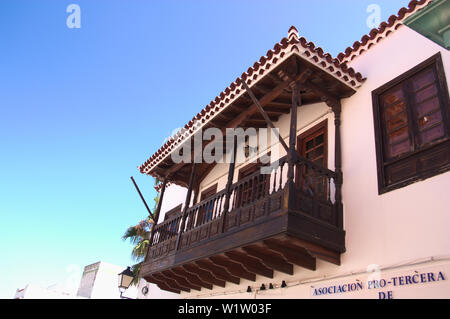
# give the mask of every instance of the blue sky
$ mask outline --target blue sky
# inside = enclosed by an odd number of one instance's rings
[[[136,223],[147,214],[129,178],[133,175],[149,203],[155,195],[152,178],[140,174],[136,168],[155,152],[175,128],[183,126],[219,93],[286,35],[290,26],[295,25],[301,34],[335,56],[370,30],[366,24],[368,5],[374,3],[380,5],[382,22],[410,1],[406,0],[320,0],[316,1],[264,0],[185,0],[181,1],[107,0],[1,0],[0,5],[0,263],[0,298],[12,298],[16,289],[28,283],[43,285],[67,282],[74,274],[73,269],[101,260],[124,266],[132,263],[130,257],[131,245],[122,241],[121,236],[127,227]],[[81,29],[68,29],[66,8],[73,2],[81,7]]]

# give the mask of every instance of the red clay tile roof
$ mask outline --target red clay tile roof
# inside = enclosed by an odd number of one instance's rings
[[[171,138],[139,168],[141,173],[149,174],[153,168],[169,155],[171,151],[183,141],[192,135],[196,130],[240,96],[243,92],[240,81],[245,80],[249,86],[259,80],[261,76],[268,73],[294,52],[302,56],[351,87],[358,88],[364,80],[361,74],[356,72],[353,68],[348,68],[346,64],[369,49],[403,25],[402,21],[408,16],[428,5],[432,0],[412,0],[407,7],[401,8],[397,15],[390,16],[387,22],[381,23],[378,29],[373,29],[366,35],[349,47],[335,59],[328,53],[324,53],[321,48],[301,37],[299,39],[297,29],[293,26],[289,29],[288,38],[284,38],[263,56],[251,67],[232,83],[176,134]]]
[[[345,64],[349,62],[366,51],[403,25],[402,22],[405,18],[418,11],[434,0],[412,0],[408,5],[408,7],[402,7],[399,11],[397,15],[391,15],[387,22],[382,22],[377,30],[377,28],[372,29],[369,33],[363,36],[360,41],[355,42],[352,47],[348,47],[344,52],[339,54],[338,59]]]
[[[140,172],[146,174],[151,174],[151,170],[164,160],[173,150],[211,119],[243,94],[246,90],[241,87],[242,80],[246,82],[250,87],[292,55],[296,54],[333,76],[337,79],[351,88],[356,89],[361,86],[364,81],[363,76],[337,59],[332,57],[330,53],[324,53],[323,49],[308,41],[302,37],[299,38],[297,29],[293,26],[289,30],[287,38],[284,38],[263,56],[251,67],[233,82],[200,112],[182,129],[168,140],[165,144],[144,163],[139,168]]]

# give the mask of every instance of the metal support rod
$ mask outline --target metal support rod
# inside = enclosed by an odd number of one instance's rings
[[[133,177],[132,176],[130,177],[136,189],[144,204],[150,216],[154,221],[155,219],[155,218],[148,206],[140,190]]]
[[[257,107],[259,111],[264,118],[269,127],[270,127],[275,130],[275,127],[265,111],[251,90],[245,82],[246,81],[241,81],[244,87],[251,98],[253,102]],[[280,142],[287,153],[288,151],[288,147],[287,145],[283,139],[279,134],[277,134]]]

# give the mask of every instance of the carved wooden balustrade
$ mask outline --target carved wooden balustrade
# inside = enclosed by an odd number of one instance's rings
[[[227,193],[225,189],[187,209],[184,216],[185,220],[183,230],[181,227],[183,218],[181,209],[178,214],[156,226],[143,271],[144,276],[147,280],[162,284],[161,280],[154,277],[171,274],[172,269],[179,271],[186,271],[185,267],[199,267],[200,271],[209,271],[213,273],[224,254],[230,258],[244,253],[249,256],[253,254],[261,261],[264,256],[277,259],[279,255],[264,255],[254,243],[259,240],[272,247],[282,244],[277,241],[281,232],[284,237],[293,236],[302,245],[292,249],[308,249],[308,254],[339,264],[340,253],[344,251],[344,232],[339,225],[342,212],[336,204],[336,185],[340,185],[338,174],[298,155],[295,160],[295,174],[293,194],[289,194],[288,165],[287,157],[283,157],[264,174],[259,170],[231,185],[229,197],[229,209],[225,212],[225,204]],[[311,269],[315,269],[315,257],[313,264],[311,260],[307,266]],[[289,196],[294,196],[292,207],[288,206]],[[283,266],[280,270],[289,273],[293,271]],[[304,261],[294,261],[293,263],[305,265]]]
[[[295,164],[296,175],[295,184],[295,198],[293,207],[289,207],[293,210],[301,212],[322,221],[340,228],[341,212],[336,204],[336,186],[339,176],[334,172],[302,157],[297,157]]]

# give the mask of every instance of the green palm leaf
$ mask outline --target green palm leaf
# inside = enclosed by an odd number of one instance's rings
[[[141,266],[145,258],[149,245],[149,240],[154,222],[149,215],[146,219],[142,220],[136,225],[128,227],[122,237],[122,240],[126,241],[129,240],[134,246],[132,250],[131,255],[132,259],[138,263],[132,266],[132,270],[135,276],[132,283],[133,285],[137,285],[139,281],[139,274]],[[154,199],[154,206],[153,210],[155,213],[159,200],[159,192]],[[155,186],[161,182],[155,178]]]

